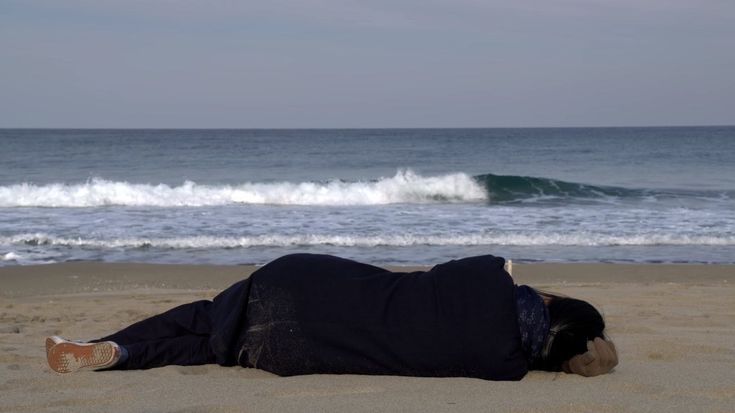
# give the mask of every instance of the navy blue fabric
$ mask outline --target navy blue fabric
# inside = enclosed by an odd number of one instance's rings
[[[234,284],[219,294],[212,300],[211,313],[212,326],[211,330],[210,345],[216,356],[216,360],[218,364],[226,366],[236,365],[238,353],[244,339],[243,334],[246,323],[247,303],[249,302],[251,279],[247,278]]]
[[[544,344],[549,331],[549,315],[548,310],[541,296],[531,287],[524,285],[516,286],[516,303],[521,340],[523,351],[530,366],[533,365],[540,359]]]
[[[136,369],[175,364],[187,365],[213,363],[260,368],[284,376],[321,373],[386,374],[420,376],[457,376],[501,380],[520,380],[529,369],[521,344],[514,284],[503,268],[504,260],[490,255],[462,259],[438,265],[428,271],[402,273],[327,255],[295,254],[277,259],[222,292],[211,301],[204,300],[183,305],[135,324],[100,340],[110,340],[125,346],[129,353],[128,359],[114,368]]]
[[[462,259],[438,265],[426,272],[400,273],[332,256],[297,254],[279,258],[255,272],[251,277],[244,338],[239,359],[241,365],[263,369],[284,376],[319,373],[387,374],[419,376],[458,376],[500,380],[518,380],[526,374],[529,365],[522,351],[513,282],[503,268],[504,260],[490,255]]]
[[[128,353],[127,360],[122,360],[112,369],[142,369],[172,365],[192,365],[211,364],[217,361],[214,353],[210,345],[210,340],[212,329],[212,302],[207,300],[201,300],[179,306],[165,312],[133,324],[111,335],[92,341],[112,341],[124,347]]]

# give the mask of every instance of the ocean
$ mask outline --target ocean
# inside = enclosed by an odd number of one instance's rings
[[[647,128],[579,128],[280,130],[98,130],[0,129],[0,266],[80,261],[221,264],[261,264],[291,252],[329,253],[377,264],[433,264],[460,257],[490,253],[523,262],[735,263],[735,127],[655,127]]]

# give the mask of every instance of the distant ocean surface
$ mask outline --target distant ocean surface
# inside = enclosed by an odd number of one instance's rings
[[[261,264],[291,252],[329,253],[377,264],[433,264],[455,258],[490,253],[523,262],[650,262],[735,263],[735,127],[679,127],[665,128],[277,130],[0,130],[0,265],[21,265],[82,260],[170,263]]]

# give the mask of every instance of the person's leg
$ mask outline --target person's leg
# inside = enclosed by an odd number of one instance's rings
[[[47,357],[49,365],[52,369],[60,373],[70,373],[82,368],[103,369],[145,369],[170,365],[198,365],[216,363],[216,357],[209,343],[209,336],[186,335],[177,337],[154,340],[123,345],[119,345],[111,341],[107,341],[88,343],[69,341],[57,338],[58,342],[47,350]]]
[[[214,356],[208,342],[211,334],[212,322],[209,312],[212,302],[203,300],[176,307],[161,314],[142,320],[108,336],[85,343],[69,341],[56,337],[49,337],[46,341],[47,358],[50,367],[57,372],[64,373],[75,371],[81,368],[148,368],[171,364],[189,365],[210,363],[214,361]]]
[[[211,364],[217,361],[209,343],[209,336],[186,335],[177,337],[155,340],[124,345],[127,354],[126,358],[110,368],[127,370],[136,369],[145,369],[170,365],[194,365]]]
[[[179,306],[160,314],[135,323],[113,334],[90,342],[98,342],[111,341],[126,346],[137,343],[192,335],[199,336],[207,336],[211,334],[212,326],[212,320],[209,312],[212,302],[207,300],[202,300]]]

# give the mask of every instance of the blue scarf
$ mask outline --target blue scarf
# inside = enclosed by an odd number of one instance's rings
[[[517,312],[521,338],[522,349],[530,366],[540,359],[545,340],[549,332],[549,314],[541,296],[535,290],[528,286],[524,285],[516,285],[515,291]]]

